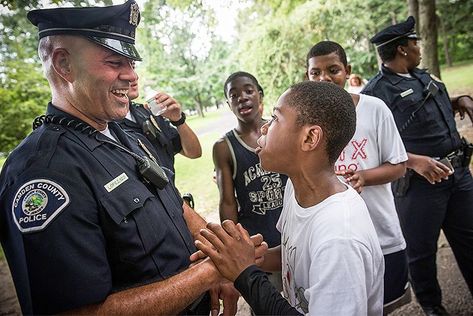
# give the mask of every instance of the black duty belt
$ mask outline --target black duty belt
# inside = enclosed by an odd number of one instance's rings
[[[453,151],[444,157],[445,158],[451,162],[453,168],[458,168],[463,167],[464,153],[462,149],[458,149],[454,151]]]

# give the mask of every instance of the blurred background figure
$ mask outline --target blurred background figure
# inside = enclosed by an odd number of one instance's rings
[[[361,76],[357,74],[351,74],[349,78],[347,91],[350,93],[352,93],[359,94],[364,87],[365,85],[363,80]]]

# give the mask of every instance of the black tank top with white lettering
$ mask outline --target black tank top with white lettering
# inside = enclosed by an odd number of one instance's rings
[[[283,201],[283,194],[287,179],[287,176],[272,172],[268,172],[262,169],[259,158],[253,148],[244,143],[235,130],[230,130],[224,137],[229,147],[232,156],[233,166],[233,180],[238,206],[238,221],[249,231],[250,235],[261,233],[270,247],[278,246],[281,242],[280,233],[276,230],[276,225],[282,209]]]

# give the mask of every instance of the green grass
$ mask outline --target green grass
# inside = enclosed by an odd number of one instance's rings
[[[442,79],[445,84],[450,95],[451,96],[462,94],[473,94],[473,60],[468,61],[460,63],[451,67],[441,67],[441,73]]]
[[[205,117],[203,118],[200,117],[196,115],[197,116],[190,116],[186,121],[186,122],[194,131],[198,131],[199,129],[212,122],[218,120],[221,115],[222,112],[227,111],[228,111],[228,107],[225,107],[221,108],[216,111],[210,112],[206,112],[204,113]]]
[[[181,155],[177,155],[175,164],[176,174],[176,186],[182,194],[188,192],[193,194],[195,202],[195,208],[201,215],[206,216],[211,212],[215,212],[218,208],[218,202],[219,198],[217,185],[213,181],[214,168],[212,156],[212,148],[214,143],[221,135],[218,133],[209,133],[204,136],[199,138],[202,148],[202,157],[191,160]],[[203,121],[208,120],[204,117]]]

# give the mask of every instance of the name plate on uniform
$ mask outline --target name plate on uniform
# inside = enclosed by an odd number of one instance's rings
[[[414,92],[412,88],[409,89],[405,91],[400,94],[402,98],[403,98],[413,93]]]
[[[127,180],[128,180],[128,176],[124,173],[121,174],[106,184],[104,186],[108,193],[112,191],[123,183]]]

